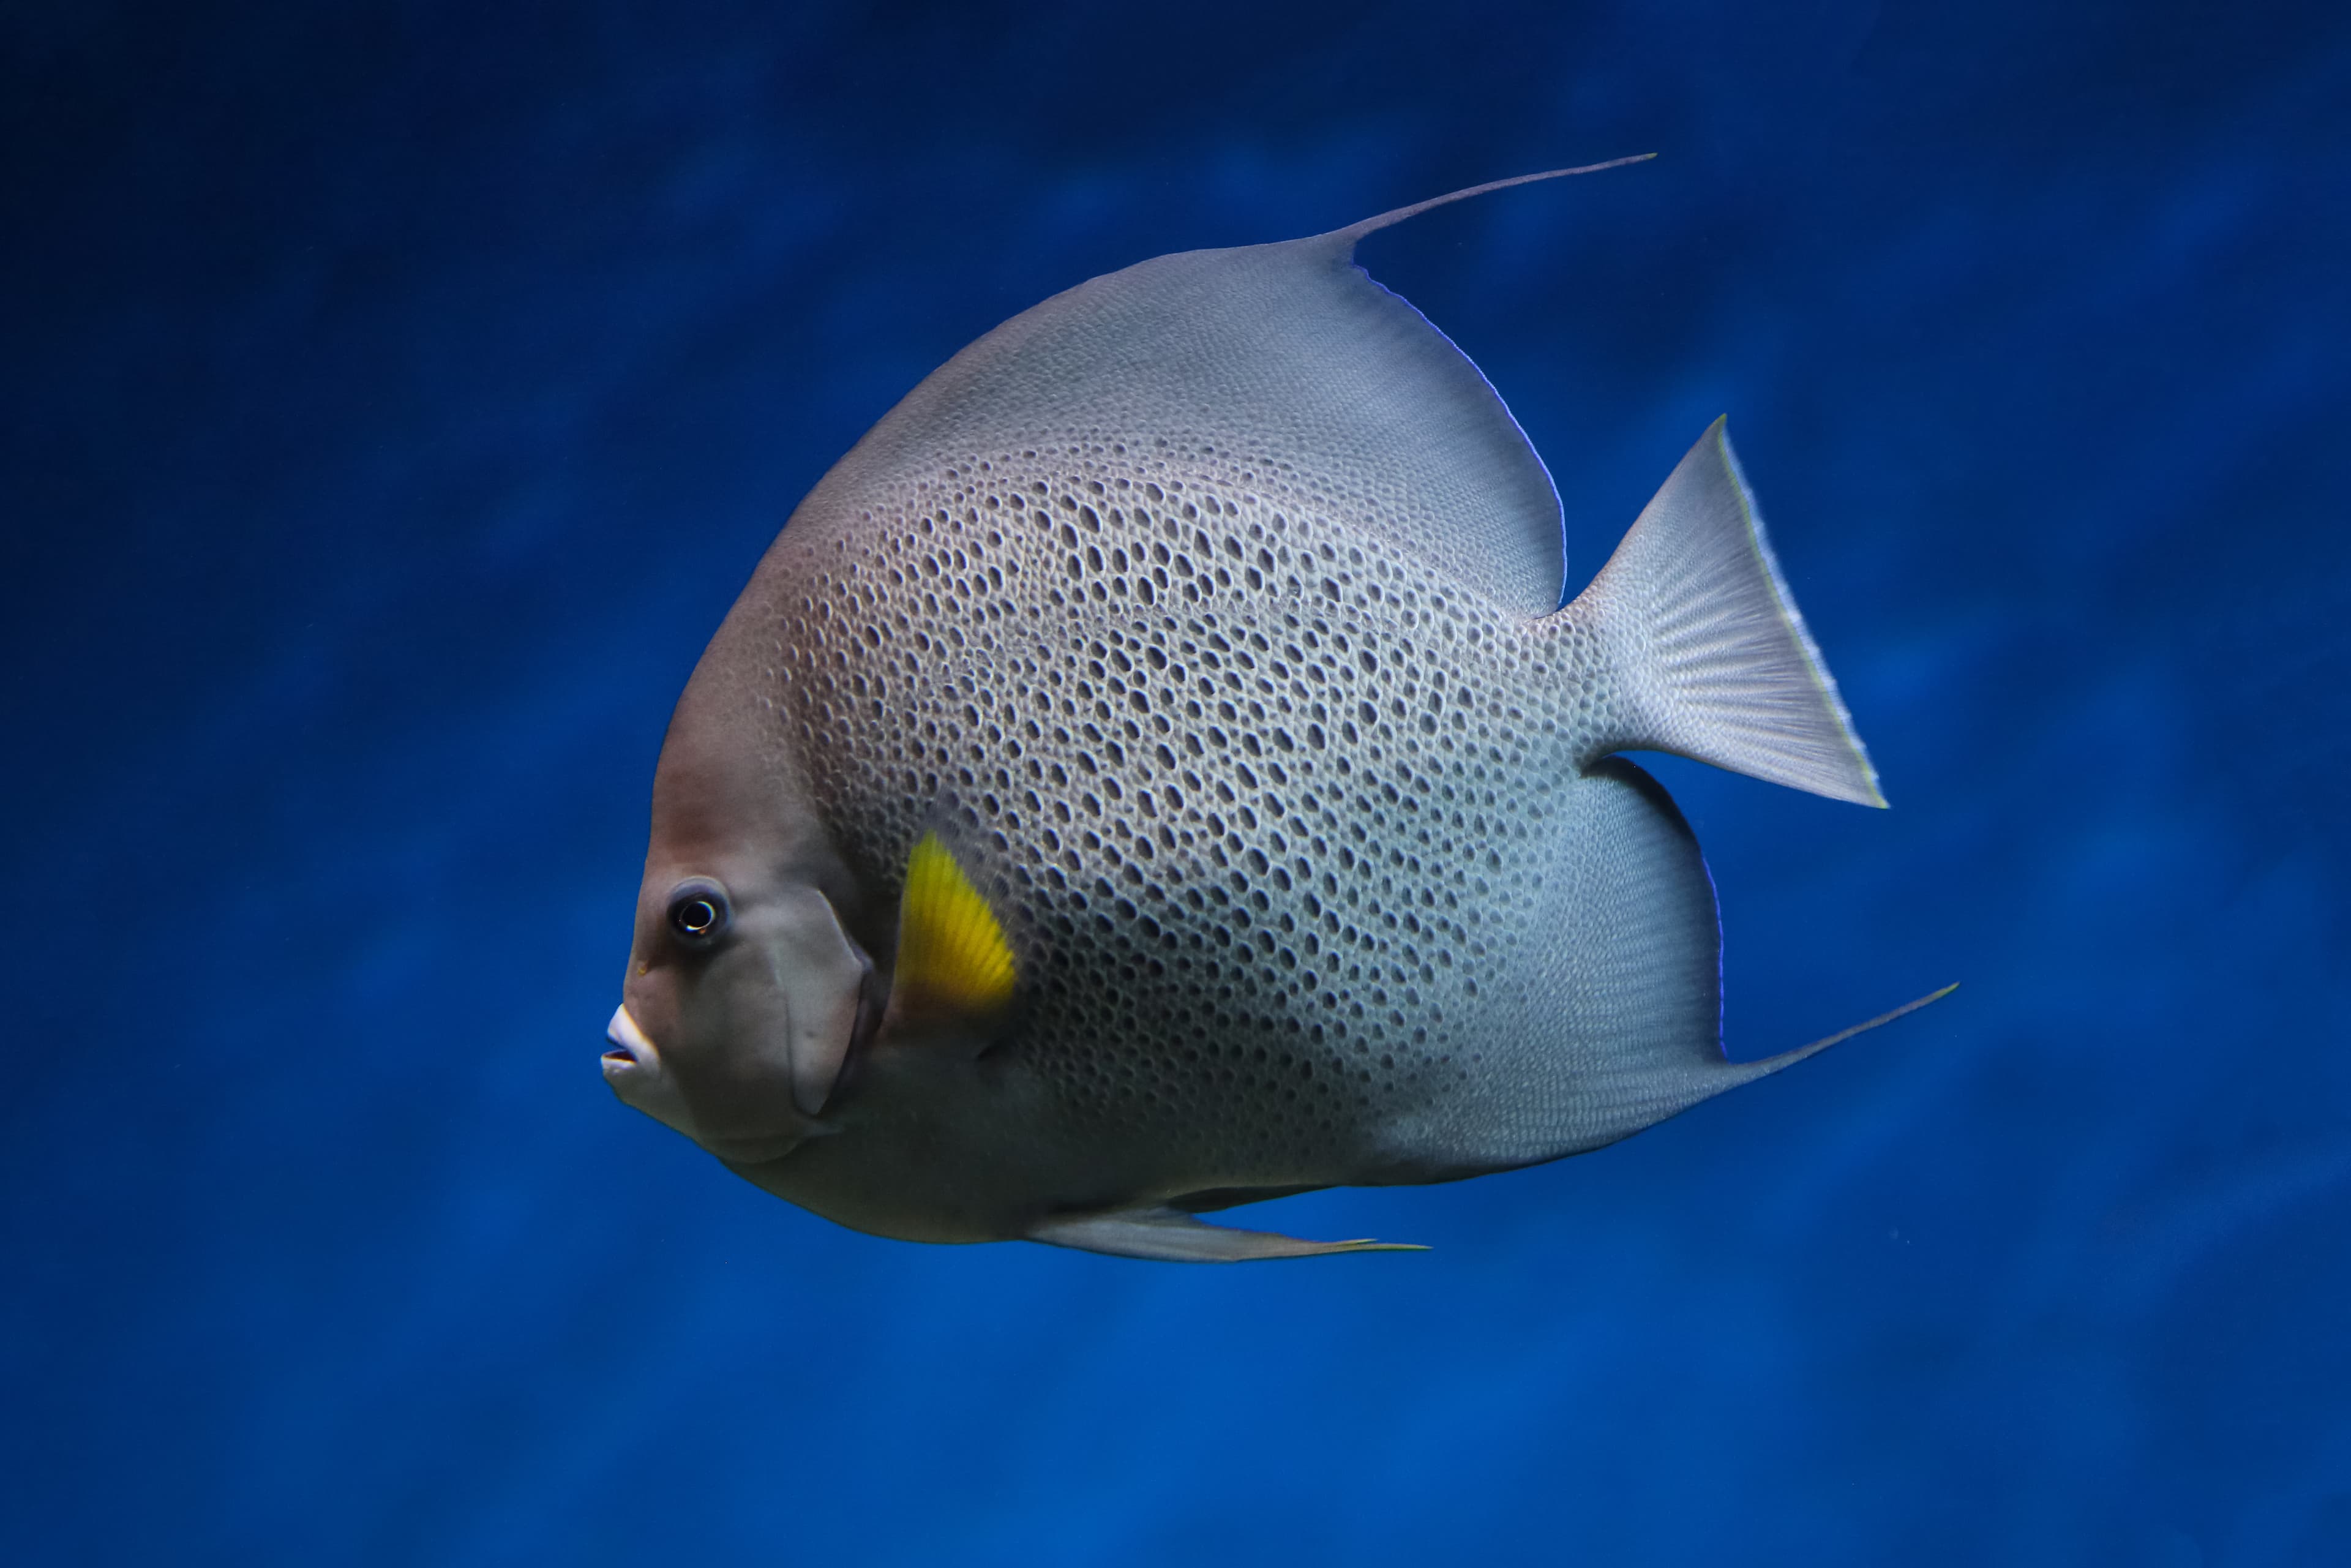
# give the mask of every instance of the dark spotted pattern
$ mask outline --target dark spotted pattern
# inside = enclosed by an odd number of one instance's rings
[[[1494,976],[1509,972],[1542,883],[1546,825],[1578,733],[1597,722],[1574,678],[1576,628],[1563,617],[1537,630],[1435,580],[1426,566],[1368,543],[1325,496],[1275,464],[1200,450],[1079,442],[960,462],[828,529],[806,517],[779,544],[775,703],[812,770],[820,810],[862,876],[892,894],[914,839],[942,826],[1006,915],[1020,955],[1024,1012],[1007,1050],[1052,1090],[1073,1125],[1138,1136],[1235,1180],[1274,1180],[1378,1155],[1379,1129],[1476,1069],[1474,1022]]]

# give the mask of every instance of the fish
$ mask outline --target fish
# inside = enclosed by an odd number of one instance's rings
[[[1588,1153],[1925,1004],[1931,996],[1797,1051],[1737,1062],[1722,1051],[1717,899],[1692,831],[1664,789],[1622,753],[1659,750],[1837,800],[1882,807],[1877,777],[1781,571],[1721,420],[1698,438],[1587,588],[1567,603],[1562,506],[1548,472],[1492,386],[1440,331],[1354,262],[1363,237],[1444,204],[1638,159],[1496,180],[1299,240],[1166,255],[1084,282],[1007,321],[945,362],[865,434],[795,509],[692,672],[662,742],[627,975],[601,1065],[611,1091],[766,1191],[857,1231],[937,1244],[1023,1239],[1137,1259],[1215,1262],[1414,1249],[1369,1239],[1315,1242],[1199,1217],[1322,1187],[1445,1182]]]

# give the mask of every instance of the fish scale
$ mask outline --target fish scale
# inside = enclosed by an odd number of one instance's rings
[[[1720,421],[1689,451],[1588,589],[1562,609],[1559,498],[1499,396],[1440,332],[1353,264],[1355,241],[1426,204],[1301,241],[1159,257],[1058,295],[956,354],[872,430],[800,505],[696,666],[663,749],[629,977],[603,1066],[614,1091],[768,1190],[849,1226],[916,1240],[1031,1239],[1143,1258],[1220,1261],[1369,1249],[1202,1224],[1196,1215],[1318,1186],[1450,1179],[1587,1152],[1835,1042],[1733,1064],[1720,1050],[1719,936],[1712,884],[1687,825],[1663,789],[1617,752],[1660,748],[1843,800],[1882,805],[1874,773],[1784,583]]]

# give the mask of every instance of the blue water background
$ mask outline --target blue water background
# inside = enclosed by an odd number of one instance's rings
[[[21,1563],[2351,1563],[2351,14],[2333,5],[2171,4],[1033,6],[108,3],[0,6],[0,1559]],[[1721,889],[1732,1053],[1779,1051],[1957,978],[1952,1000],[1590,1158],[1437,1189],[1328,1193],[1258,1212],[1298,1234],[1420,1240],[1429,1254],[1187,1270],[1016,1245],[927,1249],[852,1235],[761,1195],[606,1093],[595,1065],[626,952],[655,748],[691,663],[791,506],[874,418],[959,345],[1056,289],[1161,251],[1284,238],[1496,175],[1654,150],[1655,163],[1442,211],[1366,244],[1364,259],[1479,361],[1552,468],[1579,588],[1687,444],[1726,411],[1787,569],[1895,801],[1876,814],[1665,759]]]

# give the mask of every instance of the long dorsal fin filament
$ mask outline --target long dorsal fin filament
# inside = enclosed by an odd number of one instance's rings
[[[1343,237],[1349,246],[1370,234],[1401,223],[1436,208],[1514,186],[1604,171],[1652,160],[1656,153],[1640,153],[1581,166],[1550,170],[1497,180],[1461,189],[1366,218],[1332,232],[1329,237]]]

